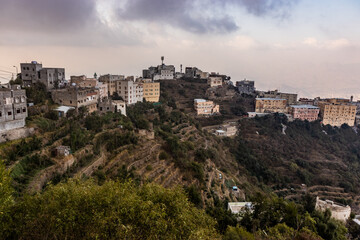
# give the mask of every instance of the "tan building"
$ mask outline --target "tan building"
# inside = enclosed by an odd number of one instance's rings
[[[297,94],[289,93],[284,93],[277,91],[279,90],[273,90],[275,91],[261,92],[259,93],[259,97],[268,98],[274,98],[283,99],[287,100],[287,104],[292,105],[297,103]]]
[[[320,109],[320,116],[324,125],[330,124],[332,126],[336,126],[340,127],[342,124],[346,124],[350,126],[354,126],[356,113],[356,106],[348,103],[348,104],[343,103],[341,104],[336,104],[322,101],[318,103],[318,105]]]
[[[223,77],[209,77],[208,80],[208,85],[210,85],[210,87],[215,87],[222,86],[223,81],[222,78]]]
[[[97,84],[97,80],[94,78],[88,78],[84,75],[80,75],[82,76],[71,76],[70,78],[70,82],[72,86],[77,86],[83,88],[91,88],[96,86]]]
[[[223,136],[230,137],[236,135],[237,131],[238,130],[236,126],[229,124],[224,124],[226,125],[222,125],[219,129],[215,131],[215,135],[219,136]]]
[[[293,119],[298,119],[303,120],[314,121],[318,119],[319,112],[320,110],[318,107],[310,105],[291,105],[290,108],[290,113]]]
[[[197,112],[197,115],[210,115],[214,114],[219,113],[219,105],[214,104],[214,102],[203,99],[194,99],[194,107]]]
[[[145,80],[143,80],[143,98],[148,102],[159,102],[160,94],[160,82],[156,82]]]
[[[270,98],[256,98],[255,107],[255,112],[258,113],[274,113],[276,112],[281,113],[285,113],[286,111],[287,100],[286,99]]]
[[[106,74],[108,75],[103,75],[99,77],[99,82],[102,82],[107,84],[108,86],[108,95],[111,96],[116,92],[117,92],[117,82],[123,80],[125,80],[125,77],[122,75],[114,75]]]
[[[74,107],[77,109],[83,106],[87,107],[90,113],[97,110],[98,94],[98,90],[94,88],[84,88],[74,87],[70,87],[65,89],[60,89],[52,91],[52,98],[55,103],[66,106]]]
[[[345,223],[350,216],[351,212],[351,207],[349,206],[345,206],[332,202],[334,201],[326,200],[320,200],[318,196],[316,199],[316,204],[315,209],[323,212],[327,209],[331,210],[331,217],[332,217]]]

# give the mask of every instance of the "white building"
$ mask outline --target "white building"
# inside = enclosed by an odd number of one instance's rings
[[[127,105],[134,104],[138,102],[142,102],[143,100],[143,84],[139,82],[136,82],[131,79],[126,79],[128,80],[117,81],[117,90],[118,94],[124,101]]]

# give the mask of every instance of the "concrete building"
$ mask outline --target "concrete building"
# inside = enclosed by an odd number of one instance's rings
[[[124,75],[114,75],[106,74],[108,75],[103,75],[99,77],[99,82],[102,82],[107,84],[108,86],[108,95],[111,96],[116,92],[117,92],[117,82],[125,79]]]
[[[223,82],[223,79],[220,77],[209,77],[208,80],[207,84],[211,86],[209,87],[215,87],[222,86]]]
[[[314,121],[318,119],[320,109],[317,107],[310,105],[291,105],[290,108],[290,113],[293,119],[307,120],[311,122],[312,121]]]
[[[298,101],[299,104],[302,105],[310,105],[315,106],[315,100],[313,99],[304,98],[300,98]]]
[[[96,83],[95,89],[97,89],[99,93],[99,100],[102,101],[103,99],[107,99],[109,97],[108,92],[108,84],[101,82],[97,82],[97,85]]]
[[[196,67],[186,67],[184,77],[188,79],[207,79],[211,76],[210,75],[208,72],[204,72]]]
[[[42,65],[35,61],[30,62],[32,63],[21,63],[20,65],[21,73],[21,77],[23,81],[24,86],[30,86],[36,82],[41,82],[45,85],[47,89],[51,89],[56,88],[61,85],[65,82],[65,69],[63,68],[43,68]]]
[[[270,114],[271,113],[261,113],[253,112],[249,112],[247,113],[249,118],[262,117],[263,117]]]
[[[160,94],[160,82],[154,82],[150,80],[152,79],[143,79],[142,81],[141,79],[143,86],[143,98],[148,102],[159,102]]]
[[[282,113],[286,113],[286,109],[287,101],[286,99],[270,98],[256,98],[255,101],[255,112],[260,113],[276,113],[274,112]]]
[[[214,114],[219,113],[219,105],[214,104],[214,102],[212,101],[207,100],[203,99],[194,99],[194,107],[197,113],[197,115],[210,115]]]
[[[112,112],[117,113],[121,113],[121,114],[126,116],[126,104],[124,101],[120,100],[117,100],[107,99],[103,101],[98,103],[98,111],[101,113]]]
[[[98,96],[98,90],[94,88],[92,88],[68,87],[70,88],[53,90],[52,93],[52,98],[54,102],[60,105],[68,106],[70,107],[74,107],[77,109],[83,106],[87,107],[89,113],[93,112],[97,110]]]
[[[351,207],[347,205],[348,206],[344,206],[333,202],[334,201],[326,200],[320,200],[318,196],[316,199],[316,202],[315,209],[323,212],[327,209],[331,210],[331,217],[332,217],[345,223],[350,216],[351,212]]]
[[[143,100],[143,83],[134,81],[134,77],[127,77],[127,79],[126,80],[118,81],[116,83],[116,87],[118,95],[125,101],[125,103],[129,105],[134,104],[138,102],[142,102]]]
[[[271,98],[286,99],[288,105],[293,105],[297,104],[297,94],[289,93],[284,93],[277,91],[279,90],[275,90],[273,91],[263,92],[259,92],[258,95],[260,97],[267,98]]]
[[[70,146],[66,146],[60,145],[61,146],[57,146],[54,150],[54,155],[60,157],[65,157],[71,154],[71,150]]]
[[[0,132],[5,132],[17,128],[21,128],[25,126],[25,119],[28,113],[27,110],[27,103],[25,90],[21,89],[20,85],[14,85],[9,88],[0,88]]]
[[[172,65],[165,65],[163,61],[164,61],[164,57],[161,57],[162,63],[163,64],[156,66],[158,67],[149,67],[148,69],[144,69],[143,72],[143,78],[148,79],[146,78],[150,78],[154,80],[174,80],[175,78],[175,67]]]
[[[245,79],[241,81],[237,81],[236,84],[237,89],[240,94],[246,94],[251,95],[249,94],[254,94],[256,90],[255,87],[255,82],[253,81],[247,80]]]
[[[236,126],[230,124],[227,124],[220,126],[218,130],[215,131],[215,135],[220,136],[224,136],[228,137],[235,136],[238,130]]]
[[[331,126],[335,126],[340,127],[342,124],[346,124],[350,126],[354,126],[356,113],[356,106],[349,103],[338,103],[335,101],[319,101],[318,105],[320,109],[320,116],[324,125],[330,124]]]
[[[82,76],[71,76],[70,78],[70,82],[72,86],[77,86],[81,88],[92,88],[96,87],[97,83],[97,80],[94,78],[88,78],[84,75],[80,75]]]

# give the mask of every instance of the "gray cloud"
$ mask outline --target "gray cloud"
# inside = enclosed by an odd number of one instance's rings
[[[270,14],[275,16],[279,16],[282,17],[288,15],[289,11],[299,0],[228,0],[226,1],[222,1],[225,3],[236,4],[236,5],[245,7],[249,13],[253,14],[257,16],[262,16]]]
[[[134,21],[139,20],[149,22],[157,22],[170,25],[190,32],[203,34],[204,33],[228,33],[236,31],[239,27],[233,18],[225,12],[227,8],[238,7],[245,8],[251,14],[261,17],[261,16],[270,15],[278,17],[285,17],[290,9],[298,0],[196,0],[128,0],[124,7],[118,11],[118,15],[121,20]]]
[[[126,20],[131,21],[136,20],[140,20],[152,22],[159,22],[183,29],[183,30],[195,33],[225,33],[234,31],[238,29],[237,25],[231,17],[225,14],[221,16],[206,16],[203,14],[195,14],[193,10],[194,6],[193,0],[139,0],[130,0],[125,4],[125,8],[118,11],[118,15],[121,20]]]
[[[92,25],[97,24],[97,20],[95,12],[95,0],[1,0],[0,11],[0,29],[6,29],[28,31],[36,32],[43,31],[53,32],[60,31],[74,31]]]

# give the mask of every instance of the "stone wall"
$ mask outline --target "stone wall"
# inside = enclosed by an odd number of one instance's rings
[[[34,133],[34,128],[25,128],[22,126],[21,128],[13,129],[14,130],[4,131],[0,132],[0,143],[8,141],[16,140],[17,139],[24,138],[28,137]],[[15,121],[4,123],[0,123],[0,125],[7,124],[22,124],[21,121],[23,120],[18,120],[20,121]],[[25,122],[24,123],[25,125]]]

